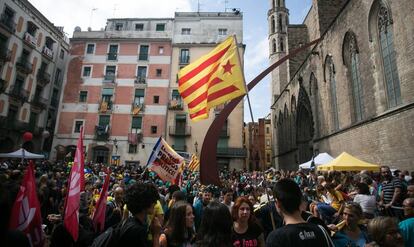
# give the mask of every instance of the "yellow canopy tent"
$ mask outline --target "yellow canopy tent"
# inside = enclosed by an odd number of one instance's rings
[[[345,152],[344,152],[341,154],[336,158],[330,162],[326,164],[318,166],[317,169],[319,171],[328,171],[332,170],[339,171],[360,171],[364,170],[373,171],[377,171],[381,170],[379,165],[369,163],[358,159]]]

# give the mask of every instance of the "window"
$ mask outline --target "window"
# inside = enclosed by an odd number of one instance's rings
[[[155,104],[159,104],[159,96],[153,96],[153,103]]]
[[[270,128],[268,127],[266,127],[266,134],[269,134],[270,132]]]
[[[83,68],[82,77],[91,77],[91,73],[92,67],[90,66],[84,66]]]
[[[162,75],[162,69],[156,69],[156,75],[157,77],[161,77]]]
[[[267,153],[266,156],[267,163],[270,163],[271,162],[271,158],[269,153]]]
[[[52,92],[51,103],[52,106],[57,107],[59,102],[58,96],[59,94],[59,90],[55,88],[54,88]]]
[[[272,41],[272,52],[275,53],[277,48],[276,44],[276,40],[274,38]]]
[[[113,44],[109,45],[109,50],[107,58],[107,60],[112,60],[110,61],[117,60],[118,49],[118,45],[116,44]]]
[[[157,126],[151,126],[151,134],[157,134]]]
[[[105,81],[114,82],[116,73],[116,66],[106,66],[105,74],[104,79]]]
[[[273,15],[271,18],[271,33],[275,33],[275,19]]]
[[[134,104],[136,106],[143,106],[144,103],[145,89],[135,89]]]
[[[179,63],[182,64],[188,64],[189,62],[189,57],[190,59],[189,53],[189,49],[181,49],[180,52],[180,56]]]
[[[14,33],[15,25],[14,21],[15,11],[10,8],[7,6],[5,6],[4,10],[1,17],[2,17],[2,21],[3,25],[5,25],[9,30],[13,30]]]
[[[269,147],[270,147],[270,140],[268,138],[266,141],[266,146]]]
[[[76,122],[75,120],[74,131],[72,132],[76,133],[80,133],[81,127],[82,126],[84,125],[84,121],[80,120],[77,120]]]
[[[79,100],[80,103],[84,103],[87,102],[87,96],[88,92],[86,91],[80,91]]]
[[[137,73],[137,81],[135,82],[140,83],[145,83],[146,81],[147,67],[145,66],[138,66]]]
[[[148,60],[148,58],[149,46],[147,45],[141,45],[140,47],[139,56],[139,60],[144,61]]]
[[[378,13],[377,22],[378,24],[379,42],[382,58],[386,88],[388,104],[388,107],[394,107],[402,103],[401,98],[400,84],[395,54],[396,54],[394,46],[393,35],[392,22],[390,14],[391,14],[391,10],[387,8],[383,1],[379,1],[380,4]]]
[[[128,153],[137,153],[137,145],[135,144],[129,144]]]
[[[115,26],[115,30],[120,31],[123,29],[123,23],[116,23]]]
[[[60,59],[63,59],[64,57],[65,52],[64,51],[62,48],[60,51],[60,56],[59,54]]]
[[[110,116],[108,115],[99,115],[99,126],[101,126],[105,127],[109,125],[110,123]]]
[[[142,127],[142,117],[140,116],[136,116],[138,117],[132,117],[131,128],[134,130],[132,131],[133,133],[136,132],[137,129],[141,129]]]
[[[182,28],[181,33],[183,35],[190,35],[191,33],[191,29],[189,28]]]
[[[60,85],[61,70],[59,68],[56,70],[54,84],[56,85]]]
[[[103,88],[102,91],[102,96],[101,105],[104,101],[105,103],[105,105],[103,105],[107,108],[104,110],[111,110],[112,108],[112,104],[113,88]],[[101,106],[102,108],[102,105]]]
[[[138,31],[143,31],[144,28],[144,24],[140,23],[136,24],[135,25],[135,30]]]
[[[329,80],[330,86],[330,90],[331,98],[330,96],[331,109],[331,113],[334,131],[339,129],[338,111],[337,102],[336,85],[335,72],[335,68],[331,56],[328,56],[326,63],[326,66],[328,66]]]
[[[283,52],[284,50],[284,41],[282,37],[280,39],[280,51]]]
[[[227,29],[223,28],[219,28],[218,30],[218,34],[222,36],[228,35],[227,34]]]
[[[156,31],[165,31],[165,24],[156,24]]]
[[[159,52],[157,53],[162,54],[164,53],[164,47],[163,46],[159,46],[158,49]]]
[[[86,54],[94,54],[95,48],[95,44],[87,44]]]

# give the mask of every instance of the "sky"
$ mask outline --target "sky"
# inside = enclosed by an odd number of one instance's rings
[[[75,27],[79,26],[83,31],[90,27],[94,30],[99,30],[105,27],[107,18],[157,18],[174,17],[174,12],[201,11],[231,11],[232,8],[240,9],[243,14],[243,42],[246,46],[244,61],[244,71],[247,84],[256,76],[269,66],[268,33],[267,13],[270,7],[269,0],[149,0],[37,0],[29,0],[44,16],[57,26],[63,26],[68,37],[71,37]],[[271,95],[270,76],[267,76],[249,92],[249,96],[253,114],[254,122],[259,118],[264,118],[270,113]],[[286,4],[289,11],[289,22],[292,24],[302,23],[311,6],[312,0],[286,0]],[[244,116],[244,122],[251,122],[251,117],[246,99],[245,101]]]

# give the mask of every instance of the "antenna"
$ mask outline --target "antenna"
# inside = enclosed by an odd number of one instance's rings
[[[227,10],[228,0],[225,0],[224,2],[225,8],[225,12],[227,12]]]
[[[200,0],[197,0],[197,12],[200,12]]]
[[[92,26],[92,22],[93,12],[97,10],[99,8],[91,8],[90,20],[89,25],[90,29]]]

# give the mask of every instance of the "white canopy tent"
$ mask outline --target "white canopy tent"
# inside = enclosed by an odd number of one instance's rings
[[[27,151],[22,148],[18,150],[10,153],[0,153],[0,158],[23,158],[23,152],[24,154],[24,158],[27,159],[43,159],[45,155],[35,154]]]
[[[322,165],[322,164],[326,164],[333,160],[334,158],[327,153],[325,152],[326,153],[321,153],[317,155],[314,159],[315,166]],[[302,169],[311,169],[312,160],[311,160],[307,162],[299,165],[299,168]]]

